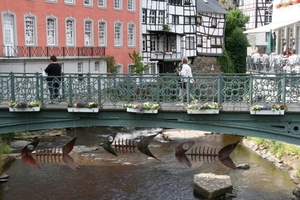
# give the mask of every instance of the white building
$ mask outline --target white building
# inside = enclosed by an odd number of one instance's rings
[[[238,9],[239,9],[247,16],[249,16],[249,22],[245,25],[246,30],[253,30],[259,27],[261,27],[271,23],[272,21],[272,0],[239,0],[238,5],[237,3]],[[270,31],[269,29],[266,34],[266,32],[261,32],[248,34],[248,40],[252,48],[257,48],[259,52],[264,53],[266,48],[268,35]]]
[[[260,37],[265,37],[265,43],[267,40],[266,36],[271,30],[275,37],[276,45],[275,54],[281,54],[288,46],[294,53],[298,53],[300,49],[299,42],[300,37],[299,33],[300,27],[300,1],[296,0],[274,0],[272,3],[272,22],[264,26],[260,26],[256,28],[252,27],[253,28],[243,32],[249,35],[253,35],[256,39],[256,45],[260,45],[259,41],[264,40]],[[265,52],[260,52],[263,53]]]

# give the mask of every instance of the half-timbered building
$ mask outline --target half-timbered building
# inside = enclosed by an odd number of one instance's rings
[[[200,56],[220,56],[223,54],[224,40],[225,30],[226,14],[228,13],[224,8],[219,5],[218,1],[208,1],[204,0],[204,1],[200,0],[197,4],[197,16],[196,27],[197,27],[196,31],[197,41],[196,40],[197,48],[197,54]]]
[[[182,56],[187,56],[192,63],[194,59],[197,55],[218,56],[222,55],[222,49],[224,42],[225,14],[227,14],[226,10],[220,6],[217,0],[210,1],[204,0],[144,0],[142,3],[142,44],[141,46],[142,56],[145,63],[152,65],[152,66],[148,73],[161,73],[172,72],[178,66],[181,61]]]
[[[239,0],[237,7],[247,16],[249,16],[249,21],[245,26],[246,30],[249,30],[264,26],[271,23],[272,21],[272,1],[274,0]],[[258,51],[262,53],[265,52],[269,31],[266,32],[252,34],[248,35],[248,40],[250,44],[253,48],[257,48]]]

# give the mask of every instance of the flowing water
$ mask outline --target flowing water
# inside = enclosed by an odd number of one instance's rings
[[[148,157],[138,151],[126,153],[118,152],[118,157],[108,153],[99,145],[109,134],[116,132],[118,137],[132,139],[151,135],[161,131],[160,129],[108,128],[96,128],[80,128],[69,130],[67,134],[60,137],[42,138],[38,147],[61,147],[75,136],[78,138],[75,145],[80,149],[84,145],[99,148],[93,151],[70,154],[79,167],[79,171],[74,171],[63,164],[51,163],[40,163],[40,169],[27,166],[19,158],[4,172],[10,175],[9,181],[1,184],[0,199],[8,200],[39,199],[85,200],[108,199],[148,199],[180,200],[199,199],[193,195],[193,178],[195,174],[204,173],[211,173],[230,176],[234,188],[233,193],[237,200],[282,200],[289,199],[292,194],[292,190],[296,188],[287,174],[279,170],[265,160],[249,150],[240,143],[230,156],[236,165],[246,163],[250,164],[250,170],[232,170],[224,166],[217,160],[211,162],[191,161],[193,167],[187,168],[180,164],[174,155],[174,148],[186,140],[185,139],[167,142],[159,134],[154,138],[149,147],[151,151],[160,161]],[[220,149],[224,146],[239,141],[243,141],[241,137],[229,135],[215,134],[195,139],[195,146],[203,145]]]

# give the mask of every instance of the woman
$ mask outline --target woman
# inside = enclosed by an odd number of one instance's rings
[[[188,58],[184,56],[183,58],[182,56],[182,67],[181,71],[177,71],[177,72],[181,77],[182,87],[179,91],[179,96],[180,102],[175,105],[183,105],[183,100],[184,96],[183,94],[183,90],[186,90],[188,80],[191,82],[189,83],[193,83],[194,81],[191,68],[188,64]],[[191,97],[192,101],[198,101],[193,97],[190,93],[190,99]]]

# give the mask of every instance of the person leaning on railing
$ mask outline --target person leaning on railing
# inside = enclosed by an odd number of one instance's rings
[[[61,73],[61,65],[57,63],[57,57],[53,55],[50,58],[50,63],[45,70],[45,71],[48,75],[46,81],[47,79],[48,84],[48,88],[50,93],[50,102],[48,103],[52,104],[54,103],[53,100],[56,99],[60,100],[59,94],[59,90],[61,78],[60,79]]]

